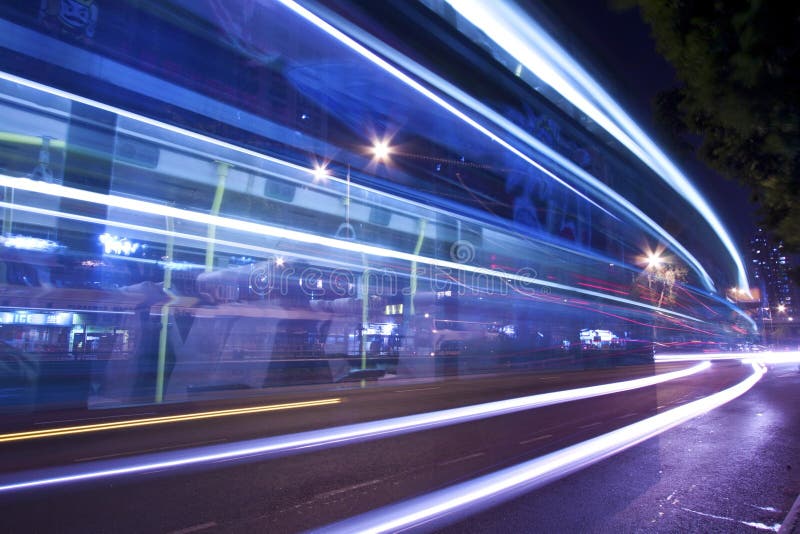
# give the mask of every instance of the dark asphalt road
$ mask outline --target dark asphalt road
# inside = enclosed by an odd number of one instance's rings
[[[0,496],[0,532],[168,532],[181,531],[258,532],[293,532],[305,530],[496,470],[567,446],[733,384],[749,372],[747,367],[720,362],[702,374],[653,387],[400,436],[280,458],[224,462],[202,470],[167,471]],[[655,438],[636,448],[655,447],[654,454],[644,454],[644,462],[620,476],[613,471],[596,473],[558,497],[574,506],[569,513],[576,517],[592,518],[591,508],[583,507],[583,499],[594,494],[603,512],[594,510],[601,521],[611,509],[605,495],[613,496],[614,509],[625,510],[659,480],[664,453],[660,451],[664,438]],[[374,412],[394,413],[400,400],[440,408],[456,402],[455,392],[469,398],[507,395],[509,390],[516,391],[527,380],[519,376],[457,382],[455,389],[412,391],[411,397],[386,397],[391,391],[383,390],[364,397]],[[454,529],[532,531],[526,514],[501,512],[499,516],[483,515]],[[184,429],[184,441],[206,439],[220,431],[217,421]],[[695,448],[713,454],[718,434],[703,434]],[[569,526],[550,523],[537,513],[543,531],[577,531]],[[90,442],[109,440],[112,444],[126,434],[112,433]],[[625,455],[619,456],[586,471],[593,472]],[[774,418],[765,414],[756,421],[762,425]],[[265,420],[260,416],[254,420],[261,429]],[[56,452],[64,454],[65,437]],[[330,424],[341,424],[338,418],[330,417]],[[713,469],[702,476],[714,478]],[[75,457],[85,452],[69,450]],[[736,457],[736,465],[748,464]],[[738,423],[749,428],[753,423]],[[680,499],[680,494],[665,496]],[[571,377],[579,382],[587,378]]]
[[[446,529],[441,533],[576,532],[588,533],[629,532],[665,532],[740,533],[775,532],[800,492],[800,374],[796,364],[775,365],[750,392],[724,406],[589,468],[485,513],[471,517]]]
[[[125,456],[160,450],[171,450],[208,444],[279,435],[468,405],[547,392],[625,380],[690,367],[689,362],[592,370],[539,373],[519,373],[490,376],[474,376],[432,381],[386,381],[367,383],[365,389],[353,384],[281,390],[276,388],[259,398],[232,399],[184,405],[143,406],[114,410],[35,414],[34,420],[19,419],[15,428],[7,427],[0,435],[20,430],[36,430],[194,412],[335,398],[342,399],[340,404],[173,423],[169,424],[4,443],[0,443],[0,474],[33,468],[82,462],[93,459]]]

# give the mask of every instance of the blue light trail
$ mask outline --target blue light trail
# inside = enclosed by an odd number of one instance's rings
[[[552,288],[621,303],[698,322],[704,320],[672,310],[605,293],[540,279],[437,258],[433,258],[382,247],[322,236],[300,231],[253,222],[207,214],[116,195],[107,195],[50,183],[15,177],[0,174],[0,186],[37,193],[44,195],[83,201],[152,215],[156,215],[245,232],[255,235],[276,237],[303,243],[321,246],[343,251],[361,253],[381,258],[389,258],[425,264],[444,269],[468,272],[531,285]],[[0,203],[18,210],[43,212],[41,208],[19,204]],[[58,217],[73,218],[73,214],[58,212]],[[75,215],[82,220],[88,220],[84,215]],[[155,233],[164,234],[164,229],[157,229]],[[96,222],[106,224],[104,220],[96,219]]]
[[[305,452],[314,448],[329,447],[450,425],[602,395],[632,390],[686,377],[708,369],[710,364],[706,362],[685,369],[632,380],[542,394],[383,420],[234,443],[207,446],[186,450],[152,454],[59,467],[31,472],[0,475],[0,493],[162,470],[255,456],[263,457]]]
[[[752,374],[741,382],[727,389],[608,433],[529,461],[435,492],[368,512],[316,530],[315,532],[334,533],[346,532],[373,533],[396,532],[423,526],[430,530],[440,522],[452,522],[523,494],[602,460],[716,408],[744,394],[757,383],[767,370],[754,362]]]
[[[657,146],[590,75],[520,8],[507,1],[499,0],[490,3],[482,0],[445,0],[459,13],[520,62],[524,66],[572,103],[612,135],[659,175],[663,180],[695,207],[706,220],[728,251],[737,269],[739,287],[749,292],[746,272],[740,255],[723,225],[708,203],[691,183]]]

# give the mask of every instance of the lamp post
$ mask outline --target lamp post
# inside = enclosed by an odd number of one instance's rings
[[[645,272],[647,273],[648,283],[648,288],[652,289],[653,280],[659,281],[659,277],[658,273],[662,265],[662,259],[659,251],[649,252],[646,257],[646,262]],[[654,345],[657,340],[657,316],[654,314],[652,321],[652,341]],[[661,293],[659,298],[658,307],[660,308],[664,290],[662,283]]]
[[[383,162],[387,160],[392,152],[392,150],[389,145],[389,141],[385,139],[377,139],[373,142],[372,151],[375,159],[381,162]]]
[[[786,314],[787,309],[785,303],[779,303],[776,308],[777,317],[773,319],[777,319],[777,326],[774,321],[772,324],[772,331],[775,344],[782,342],[781,338],[786,336],[780,334],[785,334],[785,330],[786,326],[785,323],[787,319]]]

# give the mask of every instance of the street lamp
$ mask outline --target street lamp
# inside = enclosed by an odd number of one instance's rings
[[[314,168],[313,173],[313,178],[314,182],[322,182],[326,181],[330,173],[326,166],[317,164]]]
[[[374,157],[379,161],[385,161],[390,155],[392,151],[391,147],[389,145],[389,140],[385,139],[376,139],[373,143],[372,150]]]
[[[661,266],[663,261],[660,252],[656,251],[657,252],[649,252],[646,259],[647,263],[647,268],[654,271],[658,270]]]

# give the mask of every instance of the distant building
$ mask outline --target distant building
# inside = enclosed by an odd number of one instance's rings
[[[797,308],[796,289],[789,275],[791,267],[789,258],[785,252],[783,242],[774,240],[764,229],[759,228],[750,242],[751,270],[756,285],[761,291],[761,316],[767,329],[779,329],[787,332],[795,330],[794,324]]]
[[[760,227],[750,242],[751,258],[751,268],[757,286],[762,289],[762,301],[774,313],[779,310],[788,317],[793,317],[795,311],[794,288],[789,275],[790,268],[789,261],[784,251],[783,241],[775,241]]]

